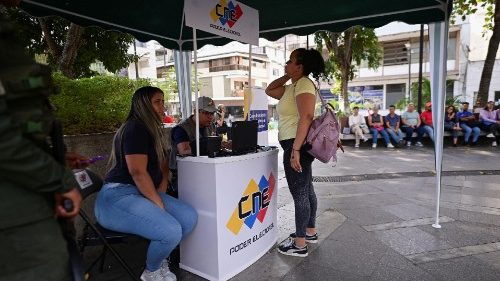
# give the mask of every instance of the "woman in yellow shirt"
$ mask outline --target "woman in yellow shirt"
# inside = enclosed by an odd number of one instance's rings
[[[266,89],[267,95],[279,100],[277,110],[279,117],[278,138],[284,151],[283,161],[287,182],[294,201],[295,211],[296,232],[291,234],[289,238],[278,246],[278,250],[281,254],[303,257],[308,256],[307,243],[317,243],[318,237],[315,226],[315,221],[317,206],[317,201],[312,182],[312,163],[314,158],[302,148],[314,116],[316,97],[316,89],[314,83],[307,77],[312,73],[314,78],[318,79],[325,69],[324,59],[317,50],[300,48],[293,51],[285,67],[285,75],[273,81]],[[291,80],[291,84],[284,84]]]

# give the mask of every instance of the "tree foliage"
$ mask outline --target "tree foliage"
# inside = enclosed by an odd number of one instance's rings
[[[89,78],[75,79],[70,79],[58,72],[53,74],[55,84],[59,89],[59,93],[50,98],[56,109],[55,114],[63,123],[65,134],[83,134],[88,133],[111,132],[116,130],[124,121],[131,107],[131,99],[135,90],[143,86],[151,85],[149,81],[144,79],[132,80],[124,77],[106,76],[97,76]]]
[[[0,12],[5,13],[10,17],[17,22],[19,30],[19,37],[28,50],[31,55],[40,57],[41,54],[53,69],[59,71],[69,78],[89,77],[96,74],[88,67],[93,63],[97,61],[102,62],[105,68],[109,71],[114,73],[130,64],[135,59],[133,55],[127,54],[127,51],[134,38],[130,35],[118,32],[108,32],[97,27],[83,27],[79,26],[59,17],[49,17],[39,18],[33,17],[16,8],[1,9]]]
[[[418,83],[413,83],[411,89],[412,93],[411,98],[404,98],[399,101],[395,104],[396,108],[401,110],[405,110],[407,105],[411,102],[415,104],[415,108],[418,110],[417,106],[418,102]],[[422,85],[422,106],[426,103],[431,101],[431,84],[429,78],[423,78]],[[446,97],[445,105],[451,105],[458,106],[460,103],[460,97]],[[453,80],[447,80],[446,83],[447,87],[452,86],[455,81]],[[424,109],[420,108],[420,111]]]
[[[488,31],[493,30],[495,19],[495,0],[454,0],[453,5],[453,12],[452,12],[454,16],[458,16],[464,21],[468,15],[477,13],[479,8],[485,9],[485,22],[483,26],[484,31]],[[455,24],[455,17],[451,17],[451,22]],[[484,32],[483,36],[487,34]]]
[[[347,90],[348,82],[354,78],[356,68],[360,66],[363,61],[367,62],[369,68],[374,69],[378,68],[382,59],[382,49],[378,42],[378,39],[373,29],[356,26],[348,29],[343,32],[338,33],[327,31],[320,31],[315,33],[315,40],[318,50],[322,51],[324,46],[328,52],[328,57],[326,61],[326,69],[327,75],[331,78],[335,78],[341,82],[341,90],[343,101],[348,101],[348,92]],[[349,105],[344,102],[344,110],[347,111]]]

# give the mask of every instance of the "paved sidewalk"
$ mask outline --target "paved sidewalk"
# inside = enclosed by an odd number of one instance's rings
[[[391,150],[380,148],[373,150],[369,148],[355,149],[348,146],[345,154],[340,154],[336,167],[315,161],[313,174],[316,178],[315,188],[318,199],[317,224],[321,242],[309,248],[309,256],[305,258],[283,256],[273,249],[248,269],[236,276],[231,280],[451,280],[500,280],[500,149],[483,146],[472,148],[445,147],[443,171],[455,171],[454,175],[444,177],[440,212],[442,229],[435,229],[430,225],[434,222],[435,208],[435,177],[431,176],[434,169],[434,152],[429,147]],[[280,242],[294,229],[294,213],[293,202],[283,177],[282,165],[280,163],[278,198],[278,215]],[[146,244],[134,243],[121,248],[139,273],[143,264]],[[96,280],[126,280],[120,268],[109,257],[104,274]],[[178,274],[179,280],[204,280],[197,276],[179,269]],[[387,174],[400,173],[397,177],[388,178]],[[350,177],[354,175],[371,175],[367,177]],[[324,182],[327,180],[338,180],[341,182]]]

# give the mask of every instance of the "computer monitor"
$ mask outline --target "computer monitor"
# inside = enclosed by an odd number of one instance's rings
[[[202,136],[199,143],[200,145],[200,156],[204,156],[215,157],[220,150],[221,148],[221,144],[222,138],[219,136]],[[196,155],[196,141],[192,141],[190,144],[193,155]]]
[[[231,149],[233,155],[238,155],[245,154],[250,152],[254,152],[257,150],[258,128],[258,123],[256,119],[251,121],[236,121],[232,123],[231,133],[232,137],[232,145]]]

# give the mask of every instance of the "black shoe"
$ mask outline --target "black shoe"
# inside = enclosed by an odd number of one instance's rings
[[[469,146],[469,142],[463,142],[463,146]]]
[[[472,146],[477,146],[477,140],[476,142],[472,142],[471,145]]]
[[[299,257],[307,257],[308,253],[308,249],[306,244],[303,248],[301,248],[297,247],[294,242],[294,239],[290,238],[289,238],[284,241],[278,246],[278,252],[282,254],[287,255]]]
[[[307,243],[311,243],[313,244],[318,243],[318,235],[317,233],[313,235],[308,235],[306,232],[305,240]],[[295,239],[297,234],[293,233],[288,236],[293,239]]]
[[[453,147],[457,147],[457,144],[453,144]]]

